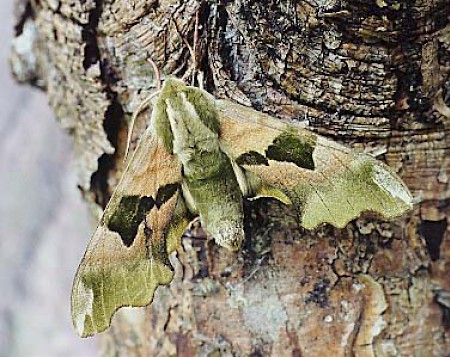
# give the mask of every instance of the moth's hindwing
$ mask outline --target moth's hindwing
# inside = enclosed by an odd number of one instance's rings
[[[216,100],[216,106],[220,117],[221,127],[221,143],[230,156],[245,170],[261,179],[249,190],[255,195],[274,197],[279,199],[279,193],[267,191],[267,186],[285,193],[293,203],[299,213],[301,224],[304,228],[312,229],[323,223],[328,223],[341,228],[365,211],[372,211],[387,219],[398,217],[412,208],[412,196],[403,182],[388,166],[366,154],[362,154],[296,126],[288,124],[252,109],[226,101]]]
[[[175,235],[181,235],[187,224],[186,209],[180,196],[181,167],[175,156],[167,152],[161,141],[152,133],[152,129],[147,129],[107,207],[101,220],[90,242],[75,277],[72,292],[72,316],[74,325],[80,336],[85,337],[105,330],[110,324],[111,319],[116,310],[123,306],[145,306],[151,302],[156,287],[161,284],[168,284],[172,279],[173,273],[167,254],[177,248],[179,240]]]

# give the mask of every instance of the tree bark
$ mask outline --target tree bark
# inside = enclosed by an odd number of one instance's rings
[[[311,130],[372,153],[396,169],[417,199],[413,212],[391,223],[366,215],[341,230],[326,226],[311,232],[297,228],[294,211],[270,200],[246,204],[246,245],[240,253],[230,253],[206,240],[184,238],[183,248],[171,257],[177,276],[169,286],[158,288],[153,304],[146,309],[122,309],[104,338],[104,355],[143,356],[322,356],[330,353],[339,356],[450,356],[450,229],[448,223],[450,208],[449,159],[450,91],[450,4],[445,0],[254,1],[146,0],[133,1],[89,0],[79,2],[46,0],[34,1],[18,0],[16,35],[11,56],[12,69],[17,79],[43,88],[61,125],[72,133],[77,158],[80,188],[89,202],[104,207],[121,174],[128,120],[141,101],[155,90],[155,75],[149,59],[153,60],[164,74],[185,75],[194,66],[204,74],[204,88],[218,97],[224,97],[291,121],[307,121]],[[148,123],[149,115],[140,115],[134,140]]]

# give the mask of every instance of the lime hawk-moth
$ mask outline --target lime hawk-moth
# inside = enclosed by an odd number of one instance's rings
[[[189,216],[198,215],[203,229],[221,246],[233,251],[238,250],[244,240],[243,219],[243,200],[264,197],[272,197],[295,207],[302,227],[312,229],[325,222],[341,228],[364,211],[373,211],[388,219],[399,216],[412,207],[412,197],[405,185],[389,167],[368,155],[354,151],[292,124],[288,124],[249,108],[228,101],[218,100],[202,89],[185,85],[182,81],[168,77],[153,103],[151,121],[134,152],[90,242],[74,279],[72,295],[72,314],[74,325],[80,336],[86,337],[107,329],[116,310],[124,306],[144,306],[149,304],[158,285],[170,283],[174,274],[168,255],[179,247],[182,234],[189,225]]]

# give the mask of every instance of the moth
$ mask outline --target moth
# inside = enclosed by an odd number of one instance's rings
[[[168,256],[179,247],[182,234],[189,225],[189,217],[197,214],[204,230],[221,246],[232,251],[239,250],[244,239],[243,220],[243,200],[272,197],[286,204],[292,204],[298,213],[299,224],[306,229],[312,229],[324,223],[342,227],[365,211],[374,211],[388,220],[401,215],[412,207],[412,196],[403,182],[388,166],[368,155],[354,151],[293,124],[289,124],[249,108],[224,100],[218,100],[202,89],[186,85],[178,79],[168,78],[153,103],[151,121],[132,156],[88,246],[75,277],[72,292],[72,319],[79,336],[86,337],[107,329],[116,310],[124,306],[145,306],[151,303],[157,285],[170,283],[174,274]]]

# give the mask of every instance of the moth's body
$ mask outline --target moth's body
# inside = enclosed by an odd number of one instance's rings
[[[240,248],[244,238],[243,221],[243,196],[238,179],[230,159],[221,149],[219,135],[219,125],[217,117],[203,114],[215,112],[214,101],[206,97],[201,112],[188,100],[186,92],[181,90],[179,81],[173,81],[164,87],[161,97],[168,97],[164,100],[167,115],[160,115],[154,118],[156,127],[171,131],[173,152],[178,158],[182,166],[182,174],[183,178],[182,187],[183,196],[189,210],[194,214],[198,214],[203,227],[215,240],[218,244],[234,251]],[[165,122],[168,121],[170,125],[170,130]],[[186,88],[183,83],[181,88]]]
[[[216,99],[201,89],[187,86],[179,80],[168,78],[152,107],[151,126],[145,131],[121,179],[89,244],[74,280],[72,295],[72,318],[77,331],[83,337],[104,331],[109,325],[114,312],[122,306],[145,306],[149,304],[158,285],[170,283],[174,275],[168,255],[180,246],[180,237],[189,224],[190,213],[199,215],[202,226],[221,246],[234,251],[240,247],[244,238],[243,225],[243,198],[272,197],[286,204],[293,204],[298,213],[299,225],[310,230],[326,222],[340,228],[365,211],[374,211],[386,218],[397,217],[411,208],[412,197],[404,184],[387,166],[367,155],[361,154],[293,125],[289,125],[249,108]]]

